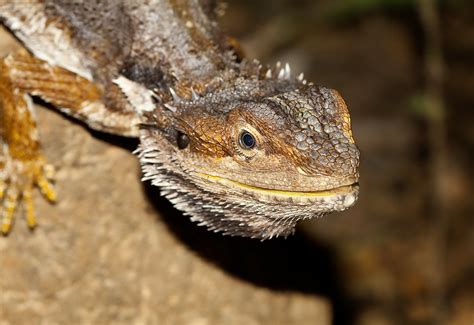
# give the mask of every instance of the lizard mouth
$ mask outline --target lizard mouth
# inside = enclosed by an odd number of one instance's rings
[[[324,201],[341,201],[342,206],[341,210],[351,207],[358,198],[359,186],[357,182],[352,184],[336,187],[331,189],[327,189],[319,191],[293,191],[264,188],[246,184],[241,182],[213,175],[198,173],[199,176],[208,180],[226,185],[233,188],[237,188],[249,194],[263,198],[271,199],[273,201],[284,201],[292,203],[310,203]]]

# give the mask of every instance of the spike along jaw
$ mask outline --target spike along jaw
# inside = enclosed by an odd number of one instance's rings
[[[142,131],[139,154],[145,179],[150,179],[175,206],[196,221],[212,230],[229,234],[267,239],[276,236],[286,236],[293,233],[295,224],[300,219],[318,217],[329,212],[345,210],[354,204],[358,196],[358,176],[359,152],[352,137],[349,114],[344,102],[336,91],[303,83],[302,77],[293,79],[277,73],[266,72],[261,78],[256,76],[236,79],[229,85],[206,95],[200,96],[193,91],[189,99],[182,99],[171,90],[172,100],[153,112],[145,114],[146,126]]]

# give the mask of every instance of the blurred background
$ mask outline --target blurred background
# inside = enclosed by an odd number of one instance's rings
[[[228,33],[240,40],[248,58],[259,58],[264,63],[289,62],[293,73],[304,72],[307,79],[317,84],[336,89],[343,95],[351,111],[354,135],[361,152],[361,195],[357,204],[348,211],[301,223],[293,237],[262,242],[244,238],[225,237],[198,227],[159,196],[159,190],[139,181],[140,173],[136,158],[130,154],[138,142],[92,132],[52,110],[37,109],[45,157],[57,167],[58,204],[54,207],[35,194],[39,226],[35,232],[29,232],[22,218],[18,218],[10,237],[0,237],[0,324],[134,324],[253,325],[280,324],[351,324],[362,325],[431,324],[474,325],[474,1],[458,0],[228,0],[221,21]],[[0,57],[18,49],[20,45],[0,28]]]
[[[331,263],[330,276],[313,281],[334,281],[326,286],[326,294],[331,297],[335,324],[474,324],[474,160],[474,1],[394,0],[270,0],[266,1],[230,0],[222,21],[229,33],[241,41],[247,56],[261,59],[263,63],[289,62],[295,73],[304,72],[308,80],[340,91],[351,110],[354,135],[361,152],[361,196],[357,205],[348,211],[301,224],[299,231],[325,249],[331,261],[322,259],[320,264]]]

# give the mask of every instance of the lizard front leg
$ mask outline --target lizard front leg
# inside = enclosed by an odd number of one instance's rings
[[[36,221],[32,197],[33,188],[37,186],[48,200],[55,201],[56,195],[50,181],[52,174],[52,167],[47,165],[40,151],[38,132],[36,126],[31,98],[26,94],[13,86],[8,75],[8,68],[5,63],[0,61],[0,191],[0,200],[3,200],[3,208],[0,208],[1,216],[1,232],[6,235],[10,230],[14,214],[19,201],[23,201],[25,208],[27,223],[32,228],[36,225]]]
[[[139,118],[124,96],[121,89],[111,81],[93,82],[65,69],[50,64],[31,55],[25,50],[19,50],[3,60],[12,87],[24,93],[39,97],[64,113],[84,122],[91,128],[100,131],[125,136],[137,137],[138,133]]]
[[[0,142],[1,146],[0,155],[0,202],[2,202],[1,215],[1,231],[5,234],[10,231],[15,211],[20,200],[24,203],[28,225],[32,228],[36,225],[35,215],[32,200],[33,187],[37,186],[48,200],[55,201],[56,195],[50,182],[52,175],[50,166],[46,162],[41,153],[38,133],[34,116],[34,109],[30,95],[37,96],[50,103],[65,113],[81,120],[94,129],[116,134],[132,136],[137,132],[138,119],[133,111],[114,109],[106,105],[107,100],[102,87],[62,68],[56,67],[34,57],[24,50],[21,50],[0,60]],[[108,89],[109,95],[116,91],[120,91],[112,86]]]

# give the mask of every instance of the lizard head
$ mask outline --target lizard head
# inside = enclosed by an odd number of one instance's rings
[[[188,99],[181,98],[172,90],[171,100],[161,106],[166,108],[146,115],[146,122],[141,135],[141,147],[139,153],[145,177],[161,188],[163,194],[179,209],[190,215],[193,220],[215,231],[221,231],[226,234],[265,238],[293,233],[296,222],[301,219],[321,216],[329,212],[345,210],[354,204],[358,196],[358,176],[359,152],[352,137],[349,113],[345,103],[336,91],[306,83],[303,79],[282,76],[271,78],[256,75],[236,77],[231,85],[221,86],[206,94],[199,96],[193,91]]]

